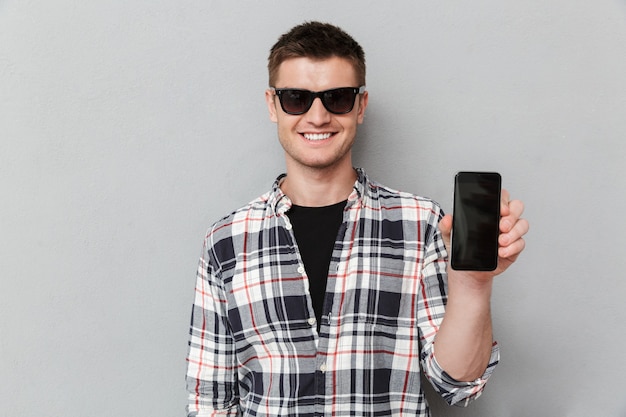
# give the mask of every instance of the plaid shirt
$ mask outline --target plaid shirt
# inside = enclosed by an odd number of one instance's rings
[[[389,189],[369,180],[362,170],[357,170],[358,178],[346,206],[331,261],[322,321],[319,334],[308,290],[308,281],[287,213],[292,204],[279,188],[280,176],[271,191],[214,224],[207,234],[199,266],[190,333],[187,376],[189,416],[430,416],[421,385],[421,370],[447,403],[465,405],[480,395],[499,358],[498,347],[494,344],[489,366],[482,377],[472,382],[457,382],[444,372],[434,359],[433,342],[444,315],[447,289],[446,252],[438,227],[443,212],[433,201]]]

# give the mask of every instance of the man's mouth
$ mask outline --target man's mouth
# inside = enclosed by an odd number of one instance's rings
[[[319,141],[327,139],[331,136],[331,133],[304,133],[303,135],[307,140],[314,141]]]

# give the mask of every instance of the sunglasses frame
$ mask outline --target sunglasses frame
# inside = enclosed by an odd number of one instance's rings
[[[270,87],[270,89],[274,91],[274,95],[278,96],[281,107],[284,112],[291,115],[302,115],[309,111],[315,99],[319,97],[325,109],[332,114],[346,114],[351,112],[354,107],[354,99],[352,101],[352,104],[347,111],[337,112],[330,109],[325,100],[325,94],[339,90],[351,90],[355,97],[365,92],[365,86],[361,86],[359,87],[340,87],[316,92],[304,89],[292,88],[280,88]],[[295,91],[310,94],[310,98],[304,111],[299,112],[291,112],[286,110],[283,104],[283,98],[282,94],[288,91]]]

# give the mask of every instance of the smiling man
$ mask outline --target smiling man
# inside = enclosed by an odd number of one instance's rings
[[[370,98],[365,90],[365,60],[362,48],[339,27],[312,21],[295,27],[280,38],[270,51],[269,66],[270,87],[265,93],[270,119],[277,124],[278,136],[286,157],[286,173],[279,176],[270,191],[215,223],[208,231],[198,269],[190,335],[188,361],[189,416],[430,416],[419,377],[422,372],[448,403],[465,405],[480,395],[500,356],[492,337],[490,303],[493,278],[507,269],[523,250],[528,223],[522,218],[523,204],[502,194],[498,268],[492,272],[450,271],[447,260],[451,221],[432,200],[390,189],[370,179],[362,169],[354,169],[351,151]]]

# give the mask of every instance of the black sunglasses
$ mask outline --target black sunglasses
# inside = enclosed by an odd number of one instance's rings
[[[359,87],[348,87],[338,88],[317,92],[302,89],[282,88],[272,88],[279,99],[282,108],[285,113],[292,115],[300,115],[306,113],[310,108],[315,98],[319,97],[323,105],[330,113],[337,114],[345,114],[351,112],[354,106],[356,95],[365,93],[365,86]]]

